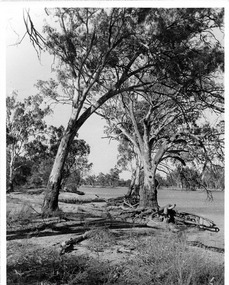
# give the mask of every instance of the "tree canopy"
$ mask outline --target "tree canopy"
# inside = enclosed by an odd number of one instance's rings
[[[134,99],[139,93],[144,97],[145,102],[142,106],[140,112],[145,108],[145,117],[142,130],[135,133],[140,138],[139,134],[144,130],[144,136],[150,135],[147,148],[151,145],[160,145],[163,155],[165,143],[167,148],[180,139],[190,139],[191,135],[181,129],[179,135],[171,126],[166,138],[165,126],[172,120],[183,129],[184,124],[194,123],[202,111],[208,108],[220,113],[224,110],[223,88],[220,80],[215,80],[222,74],[224,63],[224,54],[223,47],[213,31],[223,29],[223,22],[224,10],[216,8],[174,8],[170,9],[158,8],[113,8],[109,9],[79,8],[59,8],[46,10],[48,17],[52,19],[51,23],[44,26],[43,34],[38,33],[29,14],[25,20],[27,31],[33,44],[39,49],[45,49],[56,58],[56,64],[57,80],[39,81],[37,85],[42,95],[48,96],[57,102],[70,103],[72,107],[72,111],[69,122],[59,146],[48,185],[44,203],[44,209],[55,210],[58,206],[58,195],[62,179],[62,172],[71,142],[79,129],[87,119],[109,100],[120,94],[129,94],[128,105],[132,104],[133,114],[137,111],[136,106],[141,104]],[[150,181],[143,201],[149,200],[151,207],[156,198],[152,189],[153,185]],[[148,162],[145,166],[146,176],[152,180],[152,168]],[[151,125],[159,132],[154,134],[149,132]],[[159,162],[162,157],[158,152],[155,160]],[[163,143],[158,139],[159,135],[164,137]],[[154,122],[147,119],[156,115]],[[160,128],[156,128],[156,124],[160,124]],[[138,130],[135,123],[134,131]],[[167,116],[168,111],[172,116]]]

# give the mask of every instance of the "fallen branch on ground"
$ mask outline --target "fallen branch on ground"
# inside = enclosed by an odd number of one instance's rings
[[[72,251],[73,250],[73,246],[78,243],[80,243],[80,242],[93,236],[93,233],[96,231],[94,230],[88,230],[90,231],[86,231],[84,234],[80,235],[73,239],[73,238],[68,239],[70,240],[65,241],[62,243],[61,244],[60,255],[62,255],[66,252]]]

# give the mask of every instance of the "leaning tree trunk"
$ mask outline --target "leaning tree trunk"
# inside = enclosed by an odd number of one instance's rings
[[[73,140],[74,136],[73,134],[65,133],[60,143],[55,159],[51,173],[49,177],[49,181],[48,182],[44,199],[43,208],[43,212],[46,213],[44,212],[54,211],[58,209],[58,200],[59,192],[61,188],[62,180],[62,175],[65,162],[67,157],[69,146]]]
[[[62,175],[66,159],[68,154],[69,148],[80,126],[80,124],[76,124],[77,120],[77,109],[74,109],[73,111],[67,127],[61,140],[55,159],[49,178],[46,189],[43,205],[43,214],[47,214],[54,211],[58,209],[58,198],[62,183]]]
[[[103,95],[100,99],[88,108],[79,116],[81,110],[83,106],[83,100],[78,102],[79,106],[75,103],[73,108],[71,117],[68,123],[68,125],[64,135],[60,143],[55,160],[49,179],[46,190],[46,193],[44,198],[43,209],[43,214],[54,211],[58,209],[58,198],[61,187],[62,178],[62,174],[64,166],[68,153],[69,147],[73,140],[76,134],[80,128],[91,115],[103,104],[109,99],[115,95],[119,93],[119,89],[122,82],[121,80],[116,85],[117,90],[110,89],[107,93]]]
[[[73,108],[72,113],[65,132],[61,140],[55,159],[46,189],[43,205],[43,213],[48,214],[58,209],[58,202],[59,192],[61,188],[62,179],[62,175],[66,159],[68,154],[69,148],[75,136],[80,128],[85,122],[99,107],[101,105],[114,95],[115,93],[112,89],[103,96],[98,100],[97,104],[91,106],[87,109],[78,118],[82,106],[77,107]]]

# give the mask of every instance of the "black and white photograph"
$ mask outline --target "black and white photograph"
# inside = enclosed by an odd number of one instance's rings
[[[1,230],[1,284],[78,285],[202,285],[226,285],[225,254],[225,200],[226,189],[225,164],[225,47],[226,7],[225,2],[211,2],[199,1],[199,6],[194,6],[192,2],[182,3],[178,1],[145,1],[143,5],[136,1],[83,1],[47,2],[26,1],[19,3],[9,1],[1,5],[3,22],[1,29],[4,35],[2,43],[5,66],[1,82],[4,86],[1,105],[6,107],[1,112],[3,135],[1,139]]]

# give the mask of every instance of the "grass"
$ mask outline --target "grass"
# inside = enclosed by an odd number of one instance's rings
[[[128,261],[120,258],[119,263],[114,264],[101,258],[93,258],[88,256],[75,256],[74,253],[60,256],[58,252],[53,249],[42,248],[29,243],[25,245],[19,242],[14,241],[9,243],[8,259],[7,266],[7,284],[93,284],[115,284],[119,285],[129,284],[150,285],[154,284],[159,285],[197,285],[201,284],[212,285],[224,285],[224,264],[217,263],[203,255],[204,250],[195,250],[187,245],[186,238],[184,234],[163,233],[163,235],[135,234],[134,233],[118,236],[108,229],[98,229],[90,240],[88,247],[92,252],[97,252],[99,257],[99,252],[108,250],[117,245],[130,245],[135,249],[128,255]],[[175,199],[178,205],[180,205],[191,212],[196,212],[190,208],[193,204],[198,209],[214,214],[213,221],[218,212],[215,209],[223,210],[221,193],[219,193],[220,199],[216,199],[210,204],[206,204],[204,197],[200,200],[201,193],[196,193],[193,199],[193,193],[186,194],[182,192],[176,195],[171,191],[160,191],[161,205],[171,202]],[[32,219],[40,215],[30,207],[25,205],[20,211],[12,210],[7,212],[7,225],[10,226],[18,225],[22,227],[28,226]],[[59,210],[53,216],[61,217],[65,214]]]
[[[17,211],[18,210],[8,210],[6,214],[7,227],[10,228],[15,226],[23,228],[23,227],[28,225],[31,226],[32,220],[38,218],[43,218],[48,217],[50,218],[55,217],[61,219],[67,215],[60,209],[58,209],[55,211],[46,212],[45,215],[47,216],[45,216],[41,213],[39,213],[29,205],[24,204],[21,209]]]
[[[105,199],[101,198],[90,198],[84,199],[70,198],[66,199],[68,198],[60,198],[59,201],[60,202],[71,204],[82,204],[87,203],[98,202],[96,203],[101,202],[105,202]]]
[[[99,252],[110,248],[114,245],[116,244],[116,237],[109,229],[105,228],[101,229],[102,228],[95,228],[94,234],[93,235],[91,239],[91,243],[88,246],[88,248],[92,251]]]
[[[22,252],[18,256],[9,262],[7,266],[7,284],[42,284],[73,284],[120,284],[153,285],[151,284],[164,285],[196,285],[203,284],[210,285],[213,280],[215,281],[211,284],[218,285],[224,284],[224,270],[223,266],[210,261],[198,252],[187,246],[185,235],[176,235],[169,233],[160,237],[144,235],[128,235],[119,239],[136,247],[135,254],[127,261],[123,259],[117,265],[87,256],[76,256],[68,254],[61,256],[54,249],[45,249],[41,248],[33,249],[26,244],[26,248],[18,245],[17,252]],[[91,240],[92,250],[98,250],[110,247],[120,241],[107,229],[96,232],[94,236]]]
[[[210,280],[214,280],[214,285],[224,284],[224,270],[223,265],[219,265],[206,259],[200,252],[194,251],[189,247],[187,245],[185,236],[180,237],[169,234],[167,236],[150,239],[148,238],[135,240],[135,244],[139,251],[137,257],[128,263],[128,270],[124,276],[126,284],[156,284],[160,285],[164,284],[171,285],[187,285],[210,284]]]
[[[115,268],[104,262],[97,262],[97,260],[84,256],[79,257],[73,256],[60,256],[55,250],[39,249],[28,251],[22,253],[19,258],[7,265],[7,284],[73,284],[83,284],[87,285],[102,284],[115,284]]]
[[[7,226],[10,227],[13,225],[24,226],[30,224],[32,219],[40,216],[40,214],[34,211],[34,210],[31,206],[24,204],[20,210],[8,210],[6,214],[6,216]]]

